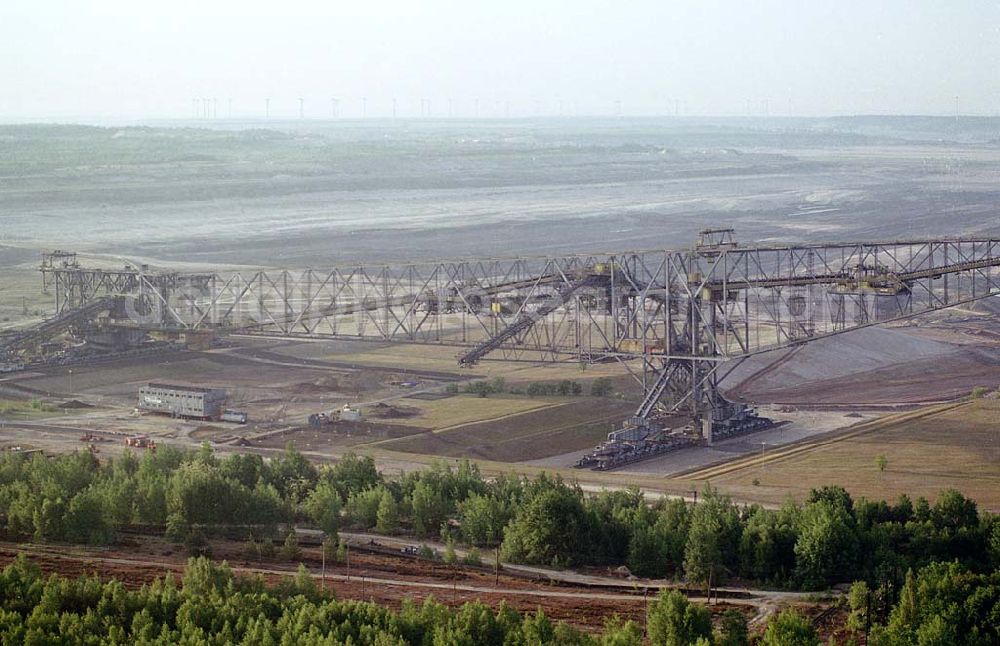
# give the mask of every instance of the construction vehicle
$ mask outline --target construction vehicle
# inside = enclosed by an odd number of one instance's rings
[[[155,441],[144,435],[138,436],[130,436],[125,438],[124,445],[128,447],[139,448],[146,448],[155,451],[156,445]]]
[[[246,424],[248,421],[248,416],[246,412],[233,409],[225,409],[220,417],[221,421],[237,423],[238,424]]]
[[[308,419],[309,425],[315,427],[325,426],[333,423],[328,413],[324,412],[311,414]]]
[[[336,421],[362,421],[362,412],[360,408],[355,407],[345,404],[342,408],[330,411],[325,411],[313,414],[309,416],[308,421],[309,425],[315,427],[324,426],[332,424]]]

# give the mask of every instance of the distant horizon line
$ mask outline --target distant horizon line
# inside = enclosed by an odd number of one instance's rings
[[[346,123],[443,122],[466,122],[585,121],[672,120],[784,121],[791,120],[865,119],[912,118],[948,120],[1000,120],[1000,114],[944,114],[938,113],[852,113],[815,115],[701,114],[633,114],[613,115],[596,113],[567,115],[549,114],[520,115],[440,116],[398,116],[384,115],[362,116],[299,116],[295,115],[194,117],[165,116],[79,115],[57,116],[0,116],[0,125],[113,125],[117,123],[133,125],[159,123],[209,125],[214,124],[265,123]]]

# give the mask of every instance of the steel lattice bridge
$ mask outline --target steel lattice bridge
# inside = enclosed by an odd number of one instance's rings
[[[153,272],[144,267],[103,270],[81,268],[72,253],[45,254],[42,266],[45,287],[54,294],[57,319],[102,298],[114,297],[113,315],[125,325],[180,332],[204,330],[298,337],[343,338],[456,346],[459,365],[467,366],[492,358],[529,361],[621,362],[642,385],[645,397],[633,416],[610,439],[644,446],[652,441],[671,443],[661,422],[668,415],[686,415],[707,441],[761,426],[762,420],[745,406],[728,402],[719,394],[718,383],[740,361],[752,355],[974,301],[1000,293],[1000,238],[964,238],[793,245],[745,245],[736,243],[731,229],[705,230],[690,249],[499,259],[476,259],[389,265],[361,265],[336,268],[188,274]]]

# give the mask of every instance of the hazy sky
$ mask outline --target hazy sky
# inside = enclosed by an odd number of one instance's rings
[[[908,113],[955,114],[957,98],[961,113],[1000,114],[1000,2],[971,0],[769,0],[672,2],[667,0],[511,0],[450,2],[253,0],[0,0],[0,119],[107,117],[189,117],[195,115],[194,97],[217,98],[217,116],[247,117],[263,116],[265,97],[271,97],[271,116],[296,116],[303,96],[306,117],[326,117],[332,113],[331,97],[339,96],[341,116],[359,116],[366,96],[368,116],[390,116],[394,96],[400,117],[419,116],[422,97],[428,99],[432,116],[456,115],[471,116],[478,97],[480,115],[549,113],[604,114],[624,113],[697,115]]]

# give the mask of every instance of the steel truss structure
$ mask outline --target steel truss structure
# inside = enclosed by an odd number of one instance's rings
[[[619,437],[642,437],[655,429],[661,415],[682,412],[701,423],[710,439],[746,415],[745,409],[722,398],[717,385],[735,363],[751,355],[986,298],[1000,292],[1000,239],[966,238],[825,244],[744,246],[736,243],[730,230],[706,230],[691,249],[526,258],[444,261],[435,263],[199,274],[155,273],[133,268],[111,272],[56,265],[43,266],[47,286],[54,287],[57,313],[107,295],[130,296],[128,324],[171,330],[213,329],[272,335],[363,339],[457,346],[460,365],[470,365],[492,354],[510,360],[621,361],[644,387],[646,398]]]

